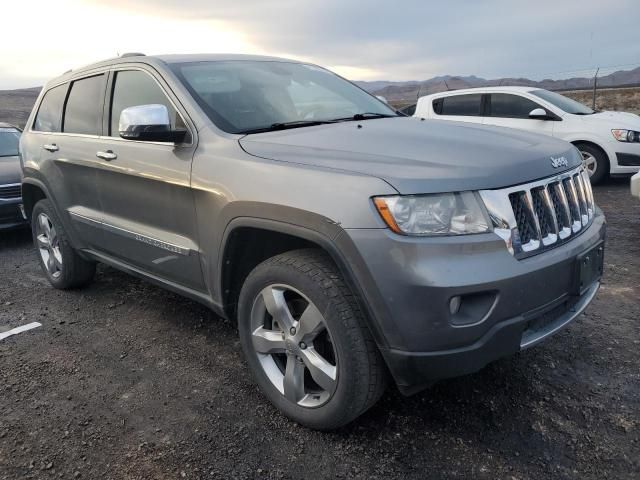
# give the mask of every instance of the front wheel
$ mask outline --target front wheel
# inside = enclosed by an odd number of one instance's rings
[[[350,422],[374,404],[383,392],[386,382],[386,374],[381,356],[364,322],[364,318],[355,298],[343,281],[335,266],[323,252],[311,249],[288,252],[274,257],[257,266],[246,279],[239,298],[239,329],[241,342],[247,361],[260,388],[269,400],[287,416],[308,427],[324,430],[337,428]]]
[[[605,153],[600,149],[587,144],[576,144],[583,158],[583,163],[589,175],[592,184],[599,184],[607,178],[609,174],[609,162]]]

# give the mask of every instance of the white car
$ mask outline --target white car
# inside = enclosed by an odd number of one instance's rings
[[[636,197],[640,198],[640,172],[639,172],[631,178],[631,194]]]
[[[573,143],[581,151],[593,184],[598,183],[610,174],[625,174],[638,172],[640,168],[640,116],[623,112],[596,112],[580,103],[557,93],[542,89],[527,87],[486,87],[443,92],[422,97],[418,101],[413,117],[469,122],[521,129],[553,136]]]

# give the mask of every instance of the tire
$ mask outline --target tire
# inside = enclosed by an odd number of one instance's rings
[[[36,202],[31,217],[31,226],[33,239],[41,266],[51,285],[57,289],[67,289],[78,288],[86,285],[92,281],[95,274],[96,264],[82,258],[71,245],[65,230],[51,203],[47,198]]]
[[[387,372],[380,353],[365,323],[364,315],[355,297],[343,280],[335,265],[324,252],[312,248],[288,252],[271,258],[258,265],[246,278],[239,297],[238,316],[240,340],[248,364],[261,391],[286,416],[307,427],[320,430],[331,430],[349,423],[376,403],[386,388]],[[262,337],[270,339],[264,345]],[[283,305],[291,315],[287,317]]]
[[[608,178],[610,170],[610,165],[606,153],[599,148],[588,144],[578,143],[576,146],[582,154],[584,160],[590,176],[591,183],[595,185],[601,183]]]

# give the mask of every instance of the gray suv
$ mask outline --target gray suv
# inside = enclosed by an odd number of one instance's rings
[[[65,289],[86,285],[94,275],[96,262],[103,262],[196,300],[237,323],[245,358],[262,392],[277,408],[296,421],[313,428],[330,429],[345,425],[374,404],[391,378],[404,394],[414,393],[441,379],[475,372],[492,361],[538,343],[577,318],[595,296],[602,272],[605,219],[596,205],[579,151],[564,141],[514,130],[405,117],[349,82],[318,66],[275,58],[220,55],[146,56],[135,53],[69,72],[45,85],[20,141],[23,170],[23,200],[43,269],[53,287]]]

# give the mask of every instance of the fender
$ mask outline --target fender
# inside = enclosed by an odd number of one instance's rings
[[[313,243],[325,250],[336,264],[347,284],[355,294],[361,307],[365,313],[365,320],[379,348],[383,351],[389,348],[380,327],[383,316],[389,315],[378,291],[364,262],[349,236],[340,225],[319,215],[289,207],[264,204],[260,205],[250,204],[236,207],[237,212],[253,210],[254,215],[234,216],[227,224],[221,239],[218,252],[220,252],[215,273],[216,291],[221,292],[223,283],[223,260],[227,249],[230,236],[237,228],[251,227],[289,235],[303,239]],[[256,215],[256,209],[262,211],[263,215]],[[288,222],[282,221],[281,218],[288,218]],[[267,212],[272,213],[268,217],[264,216]]]
[[[600,148],[607,156],[611,167],[612,166],[617,166],[617,159],[615,153],[611,148],[607,146],[607,142],[600,137],[589,134],[588,135],[580,134],[579,135],[573,134],[564,136],[558,137],[573,144],[576,143],[584,142],[593,144]]]

